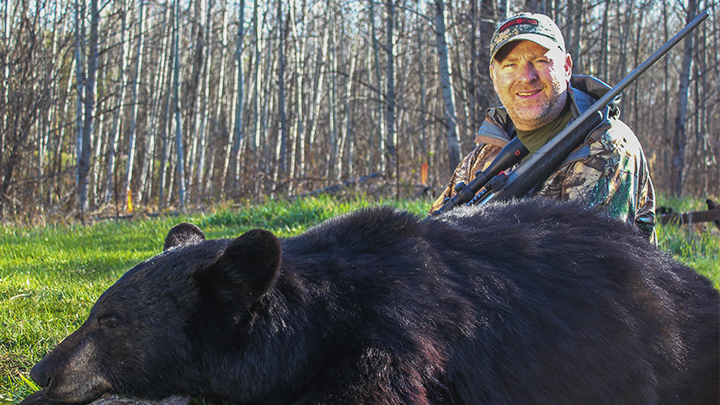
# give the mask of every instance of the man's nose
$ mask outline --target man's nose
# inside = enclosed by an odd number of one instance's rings
[[[529,62],[524,64],[523,65],[521,72],[521,78],[522,80],[527,82],[531,82],[537,79],[538,77],[538,73],[536,68],[533,63]]]

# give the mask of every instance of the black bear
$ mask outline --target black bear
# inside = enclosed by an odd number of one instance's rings
[[[154,399],[172,396],[214,396],[245,404],[417,404],[719,404],[719,294],[707,279],[668,257],[620,222],[574,204],[533,200],[460,209],[428,220],[388,208],[367,209],[324,222],[301,235],[280,240],[266,230],[252,230],[233,240],[206,240],[200,229],[191,224],[179,224],[168,233],[164,251],[129,270],[97,300],[86,322],[30,371],[50,400],[87,403],[105,394]]]

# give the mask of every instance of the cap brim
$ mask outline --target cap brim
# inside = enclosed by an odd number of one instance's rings
[[[527,33],[523,34],[520,34],[509,38],[498,45],[495,52],[491,56],[491,63],[495,58],[496,54],[506,45],[509,43],[523,40],[527,40],[535,43],[549,50],[551,49],[558,48],[564,52],[564,49],[554,40],[544,35],[533,33]]]

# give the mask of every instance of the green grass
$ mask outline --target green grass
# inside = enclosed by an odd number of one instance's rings
[[[34,229],[7,227],[0,230],[0,336],[0,400],[16,400],[36,389],[26,378],[28,369],[62,339],[79,326],[98,296],[128,268],[159,251],[171,219],[116,224],[110,222],[87,227],[79,226],[52,226]]]
[[[380,204],[394,205],[423,216],[431,201],[372,201],[365,198],[339,200],[329,197],[316,197],[290,201],[271,201],[261,205],[237,208],[221,207],[211,212],[179,216],[116,222],[108,221],[88,226],[54,226],[34,227],[7,226],[0,229],[0,402],[16,402],[37,389],[28,377],[29,369],[63,339],[81,324],[98,296],[124,272],[139,262],[160,252],[167,231],[175,224],[185,221],[199,225],[209,238],[233,237],[253,228],[265,228],[283,237],[299,234],[308,227],[334,216],[368,206]],[[660,247],[709,277],[720,289],[720,234],[710,226],[701,232],[693,228],[668,226],[658,228]],[[703,209],[701,202],[683,201],[672,205],[676,210]]]
[[[702,223],[689,226],[661,225],[657,226],[657,235],[660,248],[671,253],[677,259],[695,269],[712,280],[716,288],[720,289],[720,230],[712,223]],[[661,196],[658,200],[658,206],[672,207],[675,212],[703,211],[708,209],[704,200],[686,198],[682,199],[665,198]]]

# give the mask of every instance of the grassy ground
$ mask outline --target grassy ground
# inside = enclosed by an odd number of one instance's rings
[[[160,252],[166,232],[176,223],[188,221],[199,225],[209,238],[233,237],[251,228],[265,228],[281,236],[290,236],[300,233],[308,227],[336,215],[377,203],[362,199],[342,202],[325,196],[288,202],[270,202],[264,205],[238,209],[222,208],[212,212],[191,215],[116,222],[108,221],[88,226],[49,226],[32,228],[8,226],[0,229],[0,352],[0,402],[16,402],[37,389],[29,379],[29,369],[66,336],[80,325],[97,297],[125,271],[137,263]],[[658,228],[660,247],[710,277],[720,289],[720,234],[710,226],[700,229],[670,226]],[[380,203],[398,206],[423,216],[430,201],[386,201]],[[661,201],[662,205],[671,206],[677,210],[704,209],[699,201]]]

